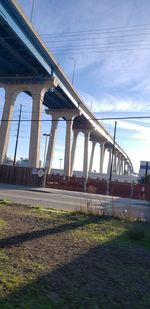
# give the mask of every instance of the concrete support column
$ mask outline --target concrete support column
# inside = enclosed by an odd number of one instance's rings
[[[125,172],[124,174],[125,170],[125,158],[123,156],[122,169],[122,175],[125,175]]]
[[[131,167],[128,163],[128,175],[131,175],[131,171],[132,171]]]
[[[87,181],[88,177],[88,153],[89,139],[91,130],[88,130],[84,132],[85,136],[84,145],[84,154],[83,169],[83,176]]]
[[[64,176],[66,177],[70,177],[71,175],[71,153],[72,137],[72,130],[73,120],[73,116],[72,119],[66,120],[66,133],[65,150],[64,167]]]
[[[101,173],[102,175],[103,171],[103,166],[104,162],[105,150],[106,150],[105,146],[105,142],[104,142],[100,144],[100,160],[99,173]]]
[[[126,162],[126,174],[128,177],[128,162]]]
[[[120,171],[120,175],[123,175],[123,160],[124,160],[123,156],[121,156],[121,160]]]
[[[66,133],[65,146],[64,165],[64,177],[69,177],[71,176],[71,172],[72,164],[71,166],[72,158],[71,148],[72,144],[72,133],[73,119],[77,116],[81,115],[80,111],[75,109],[51,109],[47,109],[46,112],[48,114],[55,115],[55,117],[60,118],[62,118],[66,120]],[[56,130],[53,126],[54,130],[55,132]]]
[[[116,163],[116,175],[119,175],[119,156],[117,154]]]
[[[76,149],[77,137],[79,133],[79,130],[75,129],[73,131],[73,141],[72,145],[71,160],[71,177],[73,173],[74,164],[75,154]]]
[[[40,138],[40,131],[41,123],[38,121],[40,120],[41,108],[44,94],[49,88],[56,87],[58,83],[56,79],[52,78],[39,82],[41,83],[21,82],[16,76],[16,81],[15,79],[10,83],[5,84],[1,83],[2,87],[4,87],[5,91],[5,102],[2,119],[1,123],[0,134],[0,163],[3,163],[6,156],[8,145],[10,132],[12,115],[15,101],[18,94],[22,92],[27,91],[32,95],[33,102],[32,107],[32,119],[30,139],[29,160],[29,166],[34,167],[38,167],[39,165]]]
[[[49,142],[47,152],[46,160],[46,164],[48,167],[48,174],[50,174],[52,166],[53,157],[54,153],[55,142],[56,138],[56,134],[58,125],[59,117],[58,118],[56,114],[53,114],[52,117],[52,123],[50,133]]]
[[[122,176],[124,175],[124,157],[122,157],[121,172]]]
[[[108,150],[109,154],[108,165],[107,172],[108,177],[110,174],[111,165],[112,155],[112,149],[110,149]]]
[[[35,93],[32,94],[32,100],[33,98],[32,107],[32,117],[31,130],[30,137],[29,156],[29,166],[32,167],[39,167],[40,151],[41,132],[41,117],[42,105],[44,94],[44,90],[43,92],[40,88],[39,92],[35,87]]]
[[[89,172],[93,171],[92,170],[94,155],[95,148],[96,144],[96,141],[92,141],[92,147],[90,161],[89,168]]]
[[[119,167],[119,153],[117,153],[116,160],[116,175],[120,174],[118,173]]]
[[[120,175],[121,163],[121,154],[119,154],[118,157],[118,163],[117,170],[117,174]]]
[[[5,88],[5,103],[4,107],[3,112],[0,129],[0,164],[3,164],[5,160],[7,153],[7,151],[9,140],[11,126],[11,122],[14,106],[15,101],[17,93],[18,92],[15,92],[13,88],[10,87],[12,86],[7,86],[9,87]]]
[[[120,153],[118,156],[118,175],[121,175],[121,159],[122,155]]]
[[[126,175],[127,175],[127,162],[125,158],[124,161],[124,170],[123,174]]]
[[[115,150],[114,153],[113,168],[112,167],[113,173],[115,176],[117,173],[117,150]]]

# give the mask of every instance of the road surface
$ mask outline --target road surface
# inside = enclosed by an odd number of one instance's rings
[[[89,207],[93,209],[99,210],[106,209],[108,213],[113,211],[122,212],[126,214],[130,211],[135,213],[133,215],[139,216],[146,217],[150,215],[150,202],[145,201],[126,198],[114,197],[104,195],[92,194],[80,192],[69,191],[47,188],[39,188],[19,186],[14,185],[0,184],[0,199],[6,199],[12,202],[27,205],[39,205],[50,208],[54,208],[68,210],[74,210],[81,209]]]

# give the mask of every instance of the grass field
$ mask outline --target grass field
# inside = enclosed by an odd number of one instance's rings
[[[89,216],[68,212],[58,211],[52,210],[46,211],[38,207],[31,207],[15,205],[9,205],[6,201],[0,203],[0,309],[12,309],[16,308],[25,309],[74,309],[128,308],[150,308],[150,227],[148,223],[128,222],[114,219]]]

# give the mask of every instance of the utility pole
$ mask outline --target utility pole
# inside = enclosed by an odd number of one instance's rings
[[[110,193],[110,188],[112,177],[113,160],[115,147],[116,134],[117,122],[118,121],[115,121],[114,131],[113,144],[112,152],[111,161],[110,171],[109,182],[109,195]]]
[[[22,110],[22,103],[20,106],[19,118],[18,121],[17,133],[16,137],[16,141],[14,155],[13,166],[17,165],[16,164],[16,160],[17,150],[19,137],[20,127],[21,118]]]

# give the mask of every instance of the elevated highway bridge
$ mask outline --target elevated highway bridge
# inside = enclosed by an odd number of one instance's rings
[[[94,151],[96,143],[100,143],[100,163],[99,172],[103,173],[103,166],[105,151],[109,150],[108,172],[109,172],[113,161],[113,172],[119,175],[127,174],[130,175],[133,171],[132,163],[130,159],[123,149],[116,142],[113,148],[114,143],[113,138],[91,112],[78,94],[53,56],[34,29],[15,0],[0,0],[0,87],[5,88],[5,101],[0,130],[0,164],[4,163],[7,152],[13,109],[16,98],[19,93],[23,91],[32,97],[32,118],[29,153],[29,167],[38,167],[39,163],[41,124],[41,107],[43,103],[46,108],[46,113],[52,115],[52,123],[46,161],[49,173],[51,171],[55,142],[55,137],[58,123],[60,118],[66,119],[66,140],[65,147],[64,176],[69,177],[72,175],[78,133],[82,131],[85,135],[84,152],[83,177],[88,178],[88,171],[92,170]],[[89,139],[92,143],[92,148],[90,160],[90,164],[88,164],[88,151]]]

